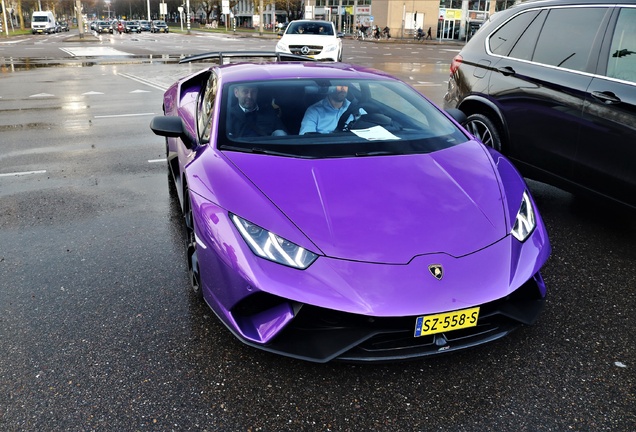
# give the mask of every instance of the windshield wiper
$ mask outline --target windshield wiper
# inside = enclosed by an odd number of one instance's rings
[[[278,152],[280,151],[269,150],[257,147],[243,147],[224,145],[219,148],[222,150],[226,150],[251,153],[277,156],[292,157],[311,159],[316,157],[311,156],[301,155],[296,153]]]
[[[250,149],[252,153],[271,155],[277,156],[298,157],[305,157],[300,155],[290,153],[274,151],[256,147],[254,147]]]
[[[385,151],[379,151],[363,152],[359,152],[355,153],[356,158],[357,157],[375,156],[396,155],[401,155],[405,153],[400,152],[387,150]]]

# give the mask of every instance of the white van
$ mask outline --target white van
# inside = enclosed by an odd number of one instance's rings
[[[56,21],[54,16],[51,11],[34,11],[31,20],[31,26],[33,34],[40,33],[48,33],[48,34],[56,32]]]

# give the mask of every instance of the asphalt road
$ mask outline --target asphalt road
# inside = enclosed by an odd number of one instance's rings
[[[54,36],[0,43],[0,431],[126,431],[131,430],[288,431],[636,431],[636,317],[636,222],[631,212],[581,198],[538,182],[528,181],[549,230],[554,253],[542,272],[548,287],[548,301],[539,322],[492,344],[454,354],[407,363],[377,365],[313,364],[276,356],[241,345],[189,291],[180,215],[168,187],[162,139],[153,135],[147,126],[152,116],[161,113],[162,91],[178,77],[199,69],[201,65],[176,65],[173,58],[207,50],[272,47],[272,39],[143,34],[137,41],[109,39],[95,46],[120,50],[131,55],[76,57],[68,53],[75,46]],[[457,46],[380,44],[346,41],[345,60],[384,69],[408,81],[439,104],[449,63]]]

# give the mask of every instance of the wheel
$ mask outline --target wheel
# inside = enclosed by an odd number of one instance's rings
[[[167,171],[168,181],[170,185],[174,185],[175,184],[172,173],[169,156],[169,149],[168,138],[165,138],[165,147],[166,161],[167,161],[166,165]]]
[[[196,297],[202,300],[203,298],[201,282],[198,261],[198,252],[195,231],[195,224],[192,212],[189,191],[187,187],[184,193],[185,209],[185,215],[186,247],[186,251],[189,275],[193,292]]]
[[[464,125],[466,129],[484,144],[502,153],[502,143],[500,130],[496,124],[487,116],[483,114],[477,113],[468,116]]]

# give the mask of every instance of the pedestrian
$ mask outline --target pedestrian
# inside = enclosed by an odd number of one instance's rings
[[[431,39],[432,41],[432,33],[431,35],[432,30],[430,26],[429,29],[428,28],[426,39]]]

